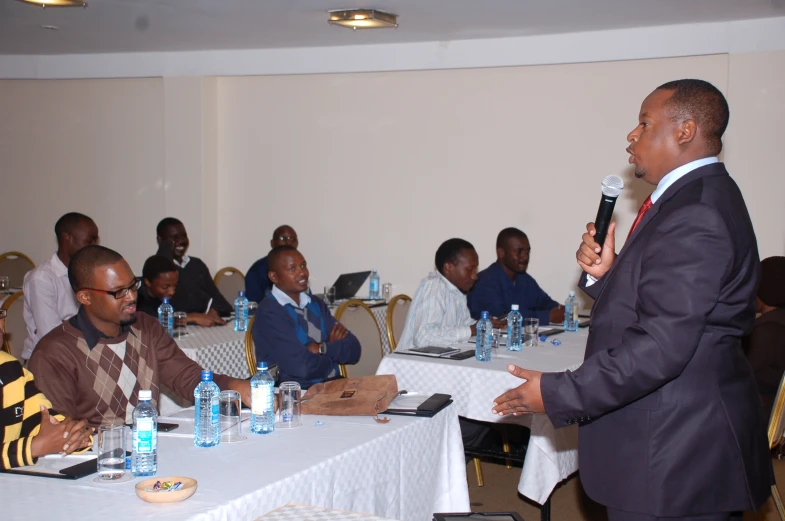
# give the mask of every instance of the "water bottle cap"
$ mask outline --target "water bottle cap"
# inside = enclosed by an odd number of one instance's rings
[[[570,291],[569,294],[570,297],[574,297],[575,296],[575,292],[574,291]]]
[[[243,291],[239,291],[238,293],[239,297],[243,297],[245,296],[245,292]]]
[[[512,304],[511,306],[511,310],[514,311],[518,311],[519,309],[519,305],[517,304]]]
[[[168,304],[169,302],[169,298],[165,297],[162,299],[162,303],[164,304]]]
[[[212,371],[208,370],[203,370],[201,374],[201,381],[212,381],[213,379],[213,375]]]
[[[481,319],[485,319],[484,320],[489,318],[489,312],[487,311],[482,311],[481,314]]]
[[[138,394],[138,397],[140,401],[144,401],[151,400],[152,398],[152,391],[150,390],[140,390]]]
[[[266,371],[268,368],[266,362],[258,362],[257,365],[257,371]]]

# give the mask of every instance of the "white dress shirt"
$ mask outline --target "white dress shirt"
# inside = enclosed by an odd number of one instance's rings
[[[79,306],[69,282],[67,268],[55,253],[51,258],[26,274],[23,282],[24,300],[23,316],[27,330],[27,337],[25,341],[22,355],[24,359],[29,359],[35,347],[40,339],[64,321],[77,313]]]
[[[398,345],[399,349],[407,350],[414,347],[437,346],[449,346],[469,341],[471,334],[470,326],[475,323],[469,312],[466,295],[439,273],[431,272],[420,284],[408,312],[404,329]]]
[[[295,302],[292,298],[277,287],[277,285],[273,285],[271,292],[271,294],[278,302],[281,306],[285,306],[286,304],[290,304],[300,309],[304,309],[311,301],[311,299],[307,292],[300,292],[299,297],[300,303]]]
[[[172,259],[175,265],[179,267],[184,269],[189,262],[190,261],[190,257],[188,255],[184,255],[181,262],[179,262],[175,259],[174,258]]]

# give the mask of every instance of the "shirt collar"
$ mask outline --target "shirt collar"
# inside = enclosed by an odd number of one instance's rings
[[[299,294],[299,304],[297,303],[289,296],[277,287],[277,285],[273,285],[271,293],[273,297],[277,300],[280,305],[284,306],[290,304],[301,309],[303,309],[311,302],[311,298],[306,291]]]
[[[69,320],[69,323],[83,334],[88,347],[91,350],[99,343],[100,339],[112,340],[117,339],[117,342],[111,343],[118,343],[122,341],[121,337],[125,336],[129,333],[134,334],[129,324],[120,327],[120,333],[117,337],[111,338],[107,337],[104,333],[97,329],[87,316],[83,306],[80,306],[76,315]]]
[[[662,178],[654,191],[650,196],[652,203],[655,203],[669,187],[681,178],[697,168],[718,162],[717,157],[708,157],[690,162],[675,169]]]
[[[53,254],[50,263],[55,274],[57,277],[67,276],[68,269],[59,257],[57,252]]]
[[[429,278],[434,279],[439,279],[447,286],[448,290],[465,296],[465,294],[438,271],[429,273]]]
[[[181,262],[179,262],[175,259],[174,258],[172,259],[175,264],[176,265],[181,268],[185,268],[188,263],[190,260],[190,256],[186,255],[184,255]]]

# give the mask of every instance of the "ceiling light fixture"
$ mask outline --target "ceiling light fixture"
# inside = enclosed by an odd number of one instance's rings
[[[17,0],[17,1],[34,5],[41,6],[42,8],[53,7],[81,7],[86,8],[88,3],[84,0]]]
[[[356,30],[357,29],[394,28],[398,28],[397,19],[398,15],[384,12],[373,9],[340,9],[328,11],[329,15],[328,23],[332,25],[338,25]]]

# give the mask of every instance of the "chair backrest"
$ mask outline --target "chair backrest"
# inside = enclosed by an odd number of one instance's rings
[[[374,376],[384,354],[381,339],[381,333],[377,322],[370,308],[361,301],[357,300],[350,300],[340,305],[335,314],[335,318],[358,338],[362,349],[361,356],[358,363],[348,368],[341,366],[341,374],[346,377],[350,371],[352,377],[369,376]]]
[[[252,329],[255,317],[251,317],[248,322],[247,330],[245,336],[245,350],[248,369],[251,377],[255,375],[257,366],[255,352],[255,348],[253,340]]]
[[[22,288],[24,277],[27,272],[35,268],[33,261],[23,253],[13,251],[4,253],[0,255],[0,276],[7,276],[11,287],[15,287]]]
[[[405,294],[401,294],[392,298],[388,304],[386,315],[386,331],[391,353],[397,348],[397,342],[401,337],[405,324],[406,319],[411,303],[411,298]]]
[[[8,297],[2,304],[2,309],[6,309],[7,315],[5,322],[5,337],[3,343],[3,349],[21,361],[24,342],[27,335],[27,331],[23,316],[23,292],[19,291]]]
[[[237,297],[239,291],[245,291],[245,275],[237,269],[232,267],[227,267],[217,271],[215,276],[214,281],[221,294],[226,298],[228,302],[233,303]]]
[[[768,435],[768,439],[771,450],[780,443],[785,432],[785,374],[783,374],[778,389],[769,420]]]

